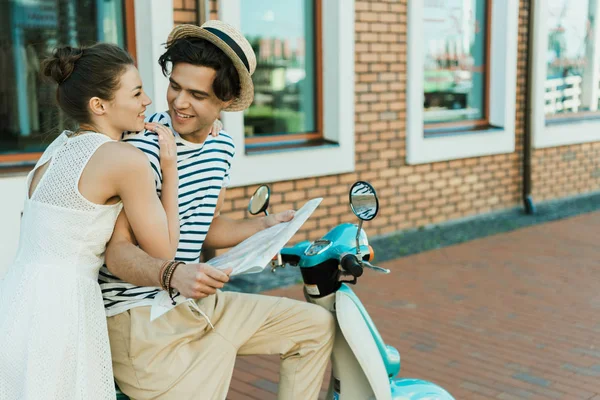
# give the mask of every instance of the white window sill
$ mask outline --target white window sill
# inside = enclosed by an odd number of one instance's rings
[[[536,148],[544,148],[585,143],[600,141],[600,120],[582,120],[576,121],[570,120],[563,122],[556,122],[538,127],[534,126],[533,145]]]
[[[492,128],[480,130],[459,131],[448,133],[442,133],[429,136],[423,138],[423,133],[414,139],[411,147],[412,151],[407,156],[407,162],[410,164],[421,164],[467,158],[477,157],[514,152],[514,130],[509,131],[505,129]]]

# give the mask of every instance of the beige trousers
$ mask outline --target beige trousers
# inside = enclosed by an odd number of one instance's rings
[[[121,390],[132,399],[156,399],[199,400],[226,399],[237,355],[281,354],[281,361],[278,399],[317,399],[334,341],[335,323],[331,313],[316,305],[285,298],[220,291],[216,294],[198,301],[198,305],[214,325],[214,331],[200,313],[184,303],[154,321],[150,321],[150,307],[138,307],[109,318],[108,323],[115,378]]]

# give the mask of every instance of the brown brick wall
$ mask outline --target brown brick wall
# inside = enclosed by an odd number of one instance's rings
[[[283,182],[269,183],[273,191],[272,210],[277,211],[299,207],[310,198],[323,196],[325,200],[294,240],[314,239],[320,237],[336,224],[355,220],[349,209],[347,194],[350,185],[357,179],[370,181],[379,193],[381,209],[380,215],[366,226],[370,235],[378,235],[517,206],[521,201],[523,136],[526,105],[527,35],[529,0],[520,1],[516,122],[516,151],[511,154],[499,155],[412,166],[406,164],[405,118],[406,112],[407,0],[356,0],[355,121],[356,173]],[[600,143],[595,143],[533,151],[533,193],[535,202],[599,189],[600,171],[597,161],[600,154]],[[247,216],[245,209],[248,200],[257,186],[229,189],[224,214],[236,218]],[[216,0],[211,0],[211,17],[216,18]]]
[[[198,17],[196,0],[173,0],[174,10],[174,22],[176,25],[181,24],[198,24]]]
[[[176,25],[185,23],[198,24],[197,0],[174,0],[174,22]],[[204,0],[209,1],[210,19],[218,19],[217,10],[217,0]]]
[[[600,142],[581,144],[536,150],[532,161],[533,165],[532,183],[534,196],[534,200],[538,201],[571,196],[586,192],[597,191],[600,187]]]
[[[420,165],[406,165],[406,105],[407,1],[357,0],[355,4],[356,10],[355,97],[356,173],[307,179],[291,182],[270,183],[274,193],[272,204],[274,211],[300,207],[309,197],[324,196],[323,203],[294,240],[317,239],[336,224],[356,220],[349,210],[347,193],[351,184],[358,179],[370,181],[379,193],[381,210],[379,216],[364,226],[371,235],[383,234],[515,206],[520,200],[520,152],[509,154]],[[244,217],[244,207],[256,187],[228,189],[227,216]],[[523,82],[519,81],[517,134],[520,150],[523,128],[523,104],[525,97]],[[522,45],[519,49],[519,76],[525,76],[526,48]],[[522,4],[520,36],[525,44],[526,34],[526,4]]]
[[[210,0],[210,19],[217,19],[218,17],[217,11],[218,9],[217,0]]]

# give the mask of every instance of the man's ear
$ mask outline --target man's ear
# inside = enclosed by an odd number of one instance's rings
[[[97,97],[92,97],[89,101],[89,106],[92,113],[92,114],[97,115],[101,115],[105,114],[106,110],[106,107],[103,100]]]
[[[235,98],[232,99],[226,102],[222,102],[221,112],[222,111],[223,111],[231,105],[235,100]]]

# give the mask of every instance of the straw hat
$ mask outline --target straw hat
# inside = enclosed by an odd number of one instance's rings
[[[167,47],[170,47],[174,41],[184,38],[197,38],[204,39],[212,43],[221,49],[232,61],[239,75],[241,89],[240,94],[225,111],[240,111],[249,107],[253,100],[254,96],[254,88],[251,76],[254,72],[256,68],[256,59],[255,54],[250,44],[244,36],[235,28],[230,25],[218,20],[209,20],[200,27],[195,25],[187,24],[176,26],[171,32],[168,38]]]

